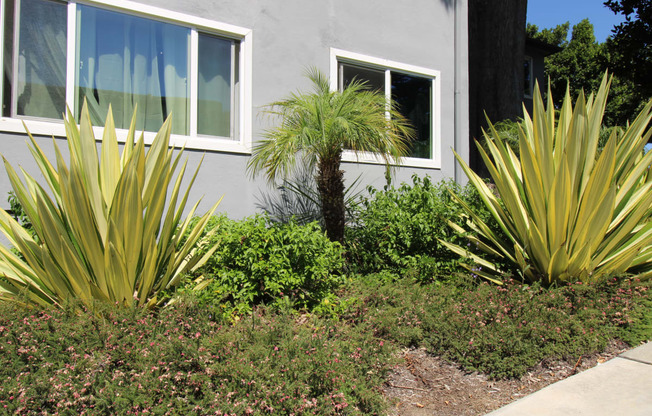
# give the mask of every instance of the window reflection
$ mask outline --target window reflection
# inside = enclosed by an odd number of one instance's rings
[[[128,128],[133,113],[137,106],[137,128],[149,131],[157,131],[168,116],[172,115],[173,133],[189,134],[189,110],[188,55],[190,30],[183,27],[88,6],[80,5],[78,9],[77,48],[76,107],[79,115],[83,101],[87,101],[93,123],[102,125],[110,104],[111,104],[117,128]]]

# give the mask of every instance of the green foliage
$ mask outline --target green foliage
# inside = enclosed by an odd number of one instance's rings
[[[272,303],[278,306],[288,304],[296,308],[315,308],[322,304],[335,302],[333,291],[342,281],[341,271],[344,264],[343,250],[340,244],[331,242],[316,223],[300,225],[292,221],[286,224],[272,223],[267,216],[257,216],[238,221],[231,220],[223,216],[215,216],[208,222],[208,229],[216,230],[211,239],[211,244],[216,244],[217,248],[200,271],[204,276],[198,282],[187,284],[187,290],[192,289],[203,303],[219,306],[225,315],[250,311],[253,305],[264,303]]]
[[[577,97],[582,89],[588,93],[597,90],[600,80],[600,76],[605,71],[601,64],[604,53],[603,46],[596,41],[593,26],[587,18],[573,26],[571,40],[564,46],[563,50],[546,58],[546,74],[550,81],[550,87],[553,97],[558,97],[555,103],[559,105],[569,85],[571,97]],[[560,30],[558,26],[555,30]]]
[[[478,175],[473,172],[458,155],[458,160],[494,218],[504,232],[503,236],[495,234],[470,208],[466,209],[472,220],[466,226],[480,236],[469,235],[469,239],[485,252],[517,266],[523,279],[544,284],[580,280],[586,282],[596,282],[606,275],[623,273],[627,270],[649,276],[652,272],[652,224],[649,207],[652,203],[652,177],[649,173],[652,153],[643,156],[643,150],[652,135],[649,125],[652,118],[652,100],[623,134],[613,131],[605,147],[597,158],[601,126],[609,84],[606,73],[600,89],[586,100],[581,93],[574,108],[567,92],[557,120],[551,95],[545,108],[538,87],[535,93],[532,120],[526,112],[520,131],[520,158],[511,152],[494,129],[485,134],[491,157],[479,147],[500,197],[499,201]],[[500,275],[499,268],[459,246],[445,242],[442,243],[460,255],[472,257],[483,269],[474,272],[491,280]],[[453,229],[461,230],[455,223]]]
[[[0,304],[0,410],[8,414],[206,414],[300,414],[339,415],[387,414],[380,388],[396,360],[398,347],[422,345],[432,353],[463,364],[466,369],[483,371],[492,378],[518,377],[541,360],[572,359],[601,350],[611,338],[629,338],[634,346],[642,340],[640,318],[649,307],[649,285],[630,279],[612,279],[599,286],[573,284],[543,290],[540,286],[474,284],[461,280],[454,284],[418,285],[408,278],[395,282],[388,276],[371,275],[352,280],[344,295],[349,305],[339,320],[325,319],[258,307],[249,315],[232,324],[220,319],[219,307],[204,304],[188,295],[169,307],[153,311],[138,309],[118,309],[102,304],[92,305],[102,313],[88,313],[85,306],[67,305],[62,309],[29,310],[13,304]]]
[[[495,379],[520,377],[541,361],[563,359],[576,361],[578,357],[602,351],[612,339],[625,340],[634,346],[652,336],[650,329],[649,295],[650,283],[643,283],[634,279],[611,279],[597,285],[567,284],[545,289],[538,285],[528,286],[512,282],[499,286],[486,283],[476,284],[466,280],[435,285],[418,285],[407,279],[388,283],[371,275],[355,282],[348,294],[358,300],[341,319],[372,332],[375,336],[391,340],[401,346],[425,346],[431,354],[442,356],[460,364],[468,371],[480,371]]]
[[[278,178],[287,178],[294,170],[297,164],[297,154],[302,159],[303,165],[315,170],[318,194],[326,231],[330,239],[343,243],[345,217],[343,173],[340,169],[343,150],[358,152],[375,152],[388,163],[398,163],[407,153],[410,141],[414,134],[408,120],[398,112],[398,105],[392,101],[388,103],[383,93],[368,89],[364,82],[354,81],[341,91],[332,91],[328,79],[316,69],[307,74],[315,90],[311,93],[298,93],[270,105],[270,113],[280,119],[280,126],[265,132],[265,138],[256,144],[247,169],[255,174],[263,170],[271,183]]]
[[[425,281],[447,276],[458,270],[459,257],[442,246],[438,239],[461,243],[464,239],[449,228],[446,222],[453,221],[463,224],[463,210],[451,196],[451,192],[456,194],[486,220],[490,222],[490,214],[483,206],[477,192],[471,187],[462,188],[452,180],[433,184],[429,177],[421,178],[414,174],[411,184],[403,183],[400,187],[381,190],[369,188],[369,197],[360,201],[354,214],[354,224],[347,229],[348,253],[358,271],[366,273],[386,270],[403,275],[414,276]]]
[[[23,171],[26,185],[5,158],[5,166],[15,194],[15,207],[21,207],[26,218],[20,223],[0,209],[0,228],[19,255],[0,245],[0,299],[14,302],[61,306],[65,301],[78,300],[86,306],[98,301],[121,306],[154,306],[158,301],[158,293],[176,286],[184,273],[202,262],[196,254],[203,227],[217,205],[213,206],[197,223],[193,232],[181,240],[197,205],[193,207],[185,221],[181,219],[195,173],[186,192],[181,194],[181,184],[186,168],[185,161],[174,178],[182,153],[169,149],[170,121],[165,122],[149,149],[145,150],[143,135],[135,143],[135,117],[132,122],[127,139],[120,154],[111,112],[107,117],[99,158],[88,111],[84,104],[79,128],[70,113],[65,121],[70,159],[68,167],[55,142],[56,164],[51,163],[30,134],[30,149],[49,188],[48,192],[31,175]],[[32,233],[20,226],[29,223],[32,227]]]
[[[568,85],[572,97],[577,97],[582,90],[588,93],[597,91],[601,74],[607,70],[618,69],[623,63],[623,59],[612,45],[614,41],[610,38],[606,43],[598,43],[595,38],[593,26],[587,18],[573,26],[571,41],[566,41],[568,29],[568,22],[551,29],[544,29],[539,31],[537,26],[528,24],[528,36],[563,48],[561,51],[547,57],[545,70],[553,97],[557,97],[555,104],[558,109],[561,105],[563,96]],[[612,82],[611,95],[605,111],[604,122],[607,126],[625,125],[629,121],[633,121],[632,116],[640,112],[649,98],[649,94],[644,93],[641,85],[636,83],[623,71],[618,71]]]
[[[283,179],[282,183],[277,188],[277,192],[263,196],[259,201],[258,206],[269,216],[272,221],[285,223],[295,221],[300,224],[305,224],[316,221],[323,227],[324,220],[320,205],[320,196],[316,188],[314,168],[304,167],[296,171],[292,178]],[[344,205],[346,212],[347,222],[352,215],[352,210],[360,197],[361,191],[358,186],[361,176],[347,185],[344,194]]]
[[[616,26],[613,34],[608,41],[606,46],[610,54],[610,66],[618,76],[630,82],[633,87],[633,94],[641,101],[646,102],[652,95],[652,82],[649,77],[652,72],[652,0],[608,0],[603,3],[614,12],[623,15],[626,20]]]
[[[32,225],[27,215],[20,202],[13,191],[9,191],[8,196],[8,200],[10,207],[11,214],[18,224],[23,228],[33,237],[38,238],[35,233]]]
[[[545,28],[540,31],[537,25],[527,23],[526,30],[526,36],[529,38],[538,40],[546,43],[550,45],[562,47],[568,44],[567,38],[570,25],[569,21],[552,28]]]
[[[517,122],[509,119],[497,122],[493,125],[497,133],[501,138],[504,142],[518,157],[519,151],[518,147],[519,143],[519,123],[523,122],[520,117]],[[486,152],[490,151],[489,150],[485,141],[483,140],[481,143]]]
[[[291,314],[271,312],[259,307],[250,318],[231,325],[215,321],[211,309],[187,299],[155,312],[108,309],[102,314],[73,313],[63,310],[32,311],[0,305],[0,412],[4,414],[139,414],[174,415],[207,414],[289,414],[350,415],[385,414],[386,404],[379,390],[393,361],[391,346],[366,333],[326,320],[311,318],[299,325]]]

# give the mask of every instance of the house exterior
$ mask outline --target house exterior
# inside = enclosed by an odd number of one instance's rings
[[[560,47],[546,43],[540,40],[527,37],[525,45],[524,74],[524,94],[523,103],[529,114],[532,114],[533,104],[533,95],[535,86],[537,82],[541,91],[544,94],[547,87],[547,80],[545,76],[545,57],[561,51]]]
[[[110,103],[123,141],[134,108],[138,106],[137,126],[150,141],[166,116],[173,117],[173,144],[185,147],[192,167],[205,157],[190,197],[193,201],[204,195],[202,206],[207,207],[224,195],[220,209],[236,219],[259,211],[264,196],[275,191],[261,176],[252,179],[245,171],[253,145],[274,122],[264,111],[266,105],[299,90],[309,90],[310,84],[304,75],[307,68],[314,67],[329,75],[333,89],[340,88],[354,77],[361,78],[398,100],[420,134],[411,154],[394,173],[394,182],[409,181],[412,174],[465,181],[464,175],[455,162],[452,149],[468,160],[468,91],[467,0],[417,0],[407,3],[388,0],[270,0],[266,1],[242,0],[82,0],[69,2],[56,0],[3,0],[0,7],[1,39],[4,79],[0,87],[3,103],[0,124],[0,153],[14,165],[34,174],[38,171],[27,148],[23,124],[35,135],[40,146],[53,158],[52,135],[62,150],[66,148],[61,116],[67,105],[77,118],[83,101],[87,102],[94,124],[102,126]],[[346,154],[343,169],[349,182],[360,176],[361,186],[385,184],[385,166],[373,155]],[[4,171],[0,176],[0,201],[11,188]]]

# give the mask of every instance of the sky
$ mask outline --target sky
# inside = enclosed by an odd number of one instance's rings
[[[611,35],[611,29],[617,24],[624,21],[624,17],[613,13],[610,9],[603,5],[604,0],[528,0],[527,11],[527,21],[538,26],[540,30],[546,28],[551,28],[568,21],[570,22],[569,37],[573,26],[585,18],[588,18],[593,25],[597,41],[601,43],[605,41],[607,37]]]

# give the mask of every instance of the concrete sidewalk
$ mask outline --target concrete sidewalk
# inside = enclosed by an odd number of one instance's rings
[[[535,416],[539,415],[556,416],[588,415],[595,416],[652,416],[652,342],[648,342],[609,361],[551,385],[541,390],[488,414],[492,416]]]

